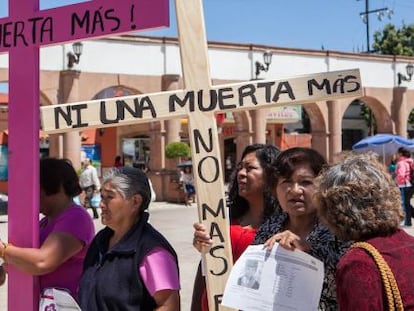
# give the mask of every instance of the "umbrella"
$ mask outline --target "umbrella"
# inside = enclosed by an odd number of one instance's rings
[[[192,166],[192,161],[190,160],[186,161],[185,161],[178,164],[177,167],[181,167],[181,168],[189,166]]]
[[[379,154],[384,158],[389,155],[396,154],[400,147],[404,147],[411,151],[414,150],[414,141],[397,135],[389,134],[379,134],[367,137],[358,142],[351,147],[356,152],[365,152],[372,151]]]

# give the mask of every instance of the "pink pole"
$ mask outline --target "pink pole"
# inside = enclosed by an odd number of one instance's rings
[[[9,201],[8,218],[9,222],[8,229],[9,242],[21,247],[39,247],[39,241],[39,92],[39,47],[87,38],[92,38],[160,27],[168,26],[169,20],[168,0],[96,0],[48,10],[39,11],[39,0],[9,0],[9,17],[0,19],[0,23],[4,29],[0,42],[0,52],[9,52],[9,168],[8,187]],[[37,310],[39,297],[37,278],[22,272],[10,266],[8,282],[8,310]],[[96,23],[93,18],[99,14],[103,23]]]
[[[18,246],[33,247],[38,247],[39,231],[38,225],[39,213],[39,159],[39,49],[33,46],[26,48],[15,48],[9,55],[9,182],[8,186],[9,190],[8,229],[9,241]],[[38,306],[38,295],[37,284],[34,277],[10,267],[9,271],[8,304],[8,310],[36,310]],[[39,8],[39,0],[9,0],[10,16],[29,15]]]

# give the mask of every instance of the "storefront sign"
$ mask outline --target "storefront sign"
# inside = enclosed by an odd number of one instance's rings
[[[298,105],[294,105],[290,106],[278,107],[271,108],[267,115],[266,116],[267,123],[292,123],[297,122],[301,120],[302,108],[302,106]]]

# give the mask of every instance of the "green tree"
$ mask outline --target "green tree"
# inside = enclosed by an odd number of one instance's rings
[[[373,46],[376,51],[381,54],[388,55],[414,56],[414,24],[405,25],[404,23],[400,29],[396,28],[395,25],[387,24],[381,32],[374,32],[374,42]],[[414,112],[411,111],[407,122],[411,125],[414,125]]]
[[[171,159],[178,158],[180,163],[182,157],[186,157],[187,158],[191,157],[191,150],[189,145],[183,142],[172,142],[168,144],[167,144],[165,149],[165,153],[166,157]]]
[[[371,109],[365,104],[363,102],[359,102],[359,104],[361,108],[360,115],[364,120],[368,128],[368,133],[369,135],[373,135],[377,133],[377,126],[376,121]]]
[[[376,52],[381,54],[388,55],[395,55],[414,56],[414,24],[407,25],[403,24],[401,28],[396,28],[396,26],[391,24],[386,24],[381,32],[377,30],[374,34],[374,42],[373,47]]]

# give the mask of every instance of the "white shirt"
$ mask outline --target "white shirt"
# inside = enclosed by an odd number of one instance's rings
[[[194,183],[194,177],[192,173],[184,173],[182,170],[180,178],[180,182],[182,182],[184,184],[188,184],[193,185]]]
[[[82,172],[79,178],[79,181],[81,188],[85,188],[90,186],[95,185],[97,191],[98,190],[99,192],[100,186],[100,182],[98,177],[96,168],[91,165],[88,165]]]

